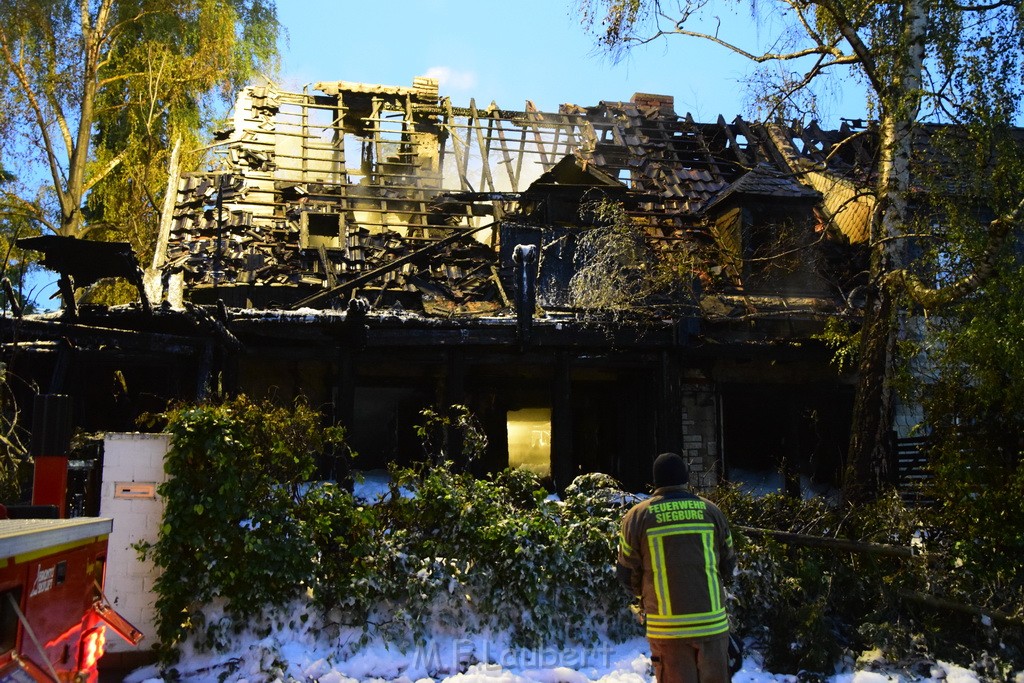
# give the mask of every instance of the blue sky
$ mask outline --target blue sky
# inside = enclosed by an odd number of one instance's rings
[[[573,0],[391,0],[384,2],[341,0],[278,0],[278,16],[287,33],[282,43],[282,62],[279,84],[286,89],[299,89],[308,82],[343,80],[408,86],[416,75],[439,76],[442,94],[451,96],[454,104],[466,104],[471,96],[484,106],[495,100],[504,109],[520,109],[527,98],[542,110],[555,110],[563,101],[585,106],[604,100],[628,100],[635,91],[674,95],[677,114],[691,113],[699,121],[715,121],[720,113],[729,121],[739,114],[751,114],[742,78],[751,71],[748,61],[712,44],[676,36],[637,49],[617,65],[595,51],[595,40],[582,28]],[[776,33],[771,14],[752,19],[749,3],[721,3],[720,36],[749,43]],[[819,102],[827,119],[863,116],[863,98],[853,95],[845,103],[825,96]]]

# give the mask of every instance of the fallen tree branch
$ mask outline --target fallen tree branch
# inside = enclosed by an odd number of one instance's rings
[[[921,556],[922,552],[910,547],[904,547],[845,539],[823,537],[764,529],[739,526],[737,529],[749,536],[768,537],[786,544],[835,549],[859,553],[908,558]]]
[[[1017,627],[1024,627],[1024,619],[995,610],[990,610],[927,594],[905,589],[900,589],[897,594],[902,598],[931,608],[954,611],[989,619]]]

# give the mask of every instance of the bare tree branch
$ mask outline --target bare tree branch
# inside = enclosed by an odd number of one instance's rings
[[[1018,9],[1022,6],[1020,0],[999,0],[999,1],[987,4],[979,5],[954,5],[953,7],[958,10],[968,12],[984,12],[1004,7],[1014,9]]]
[[[846,55],[839,49],[825,45],[817,46],[789,53],[767,53],[756,55],[736,45],[711,34],[689,30],[678,26],[671,30],[660,30],[646,38],[634,39],[635,44],[648,44],[660,38],[672,35],[679,35],[702,39],[714,43],[747,59],[756,63],[763,63],[773,61],[788,61],[816,55],[824,55],[833,56],[836,64],[856,62],[856,58]]]
[[[880,94],[885,93],[889,87],[881,78],[871,48],[863,41],[853,24],[850,23],[849,16],[841,4],[841,0],[818,0],[818,6],[824,8],[839,29],[840,33],[850,46],[857,58],[875,91]]]
[[[3,192],[0,202],[0,212],[7,215],[19,217],[38,222],[51,231],[56,232],[56,227],[47,218],[44,212],[42,212],[37,204],[27,201],[16,194],[9,192]]]

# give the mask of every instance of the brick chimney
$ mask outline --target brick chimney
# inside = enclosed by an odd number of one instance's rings
[[[637,92],[632,96],[630,101],[639,108],[657,108],[664,114],[675,115],[674,104],[674,97],[669,95],[646,93],[641,93]]]

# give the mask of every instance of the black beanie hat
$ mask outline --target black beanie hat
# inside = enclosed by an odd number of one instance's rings
[[[663,453],[656,458],[653,467],[653,482],[656,488],[670,486],[685,485],[689,483],[689,470],[688,466],[681,456],[675,453]]]

